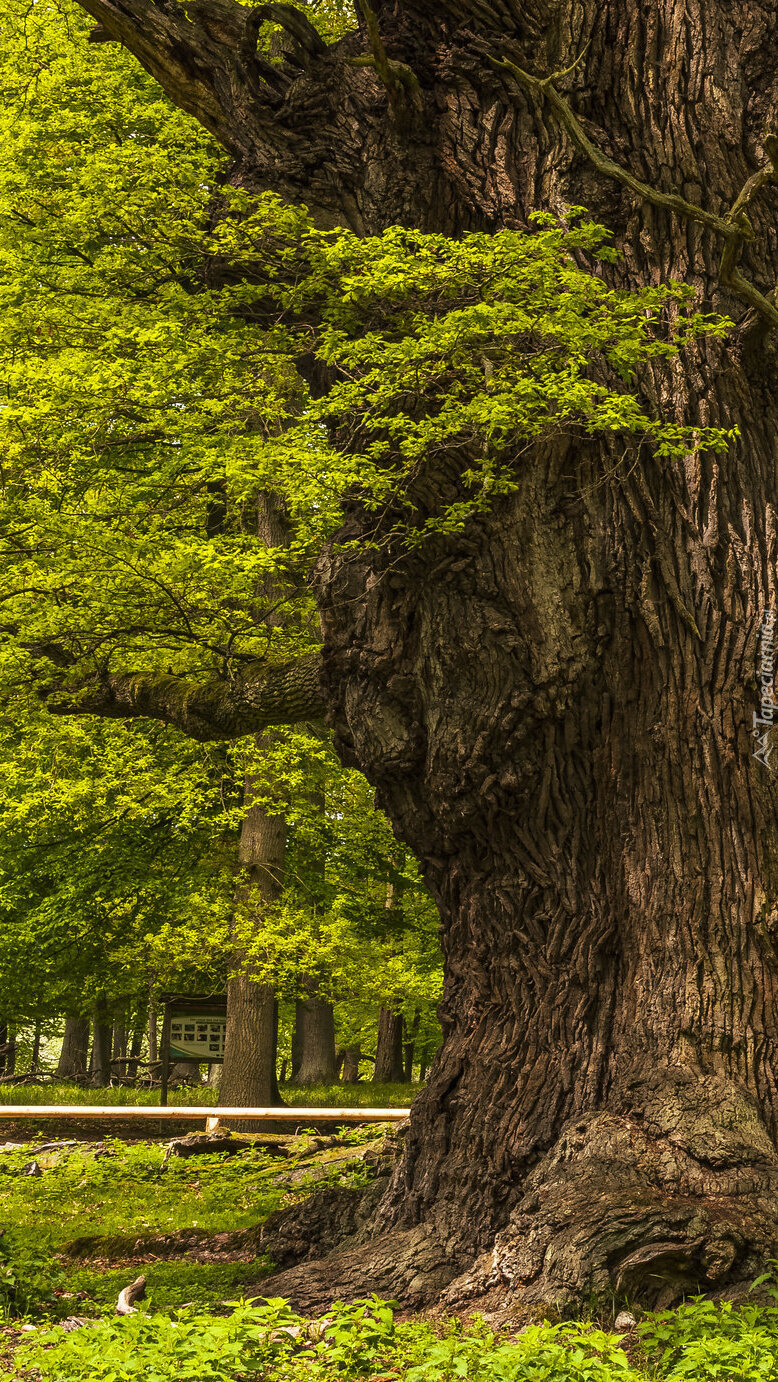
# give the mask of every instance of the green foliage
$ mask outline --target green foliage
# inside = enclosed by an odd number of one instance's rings
[[[19,1351],[19,1367],[41,1366],[45,1382],[119,1382],[144,1375],[166,1382],[190,1377],[219,1378],[223,1382],[256,1376],[267,1382],[325,1382],[329,1379],[416,1382],[637,1382],[693,1378],[713,1382],[761,1382],[778,1377],[778,1334],[774,1309],[720,1307],[699,1300],[646,1320],[641,1329],[644,1351],[640,1356],[624,1351],[622,1337],[585,1323],[528,1326],[515,1336],[499,1335],[476,1320],[465,1326],[454,1320],[435,1331],[426,1323],[394,1325],[391,1306],[374,1298],[333,1307],[322,1320],[310,1324],[278,1299],[235,1304],[232,1316],[220,1319],[184,1312],[172,1317],[141,1314],[127,1321],[105,1321],[99,1328],[65,1336],[53,1331]],[[651,1342],[658,1330],[663,1342],[658,1355]]]
[[[55,1291],[64,1282],[64,1272],[47,1245],[45,1233],[32,1242],[17,1232],[5,1230],[0,1238],[0,1318],[19,1318],[50,1309],[56,1301]]]
[[[16,698],[64,669],[48,657],[53,642],[66,653],[76,677],[93,666],[228,675],[247,657],[286,657],[315,643],[304,582],[323,539],[338,527],[341,496],[356,487],[374,507],[393,499],[404,541],[457,526],[515,482],[522,452],[533,439],[561,431],[650,442],[659,456],[727,443],[727,433],[649,416],[631,388],[635,373],[654,358],[676,354],[690,336],[724,330],[722,321],[696,313],[686,288],[673,283],[630,293],[610,288],[597,269],[613,255],[607,233],[572,209],[564,226],[540,215],[530,233],[474,234],[455,240],[394,227],[373,238],[317,230],[305,209],[222,185],[223,156],[195,122],[171,107],[119,45],[87,46],[82,14],[20,4],[4,19],[4,172],[0,181],[0,314],[6,385],[0,428],[4,457],[0,502],[4,587],[7,665]],[[284,495],[291,524],[289,545],[271,551],[256,540],[256,495],[266,489]],[[426,495],[443,459],[459,473],[456,490],[421,512],[414,484],[424,475]],[[313,351],[332,383],[323,398],[311,398],[294,362]],[[283,621],[268,617],[280,583],[288,590]]]
[[[772,1270],[757,1280],[753,1286],[766,1288],[770,1305],[745,1303],[736,1307],[729,1301],[714,1302],[703,1298],[690,1299],[676,1310],[661,1312],[648,1317],[638,1328],[643,1352],[662,1377],[717,1382],[755,1382],[778,1376],[778,1278],[772,1263]]]

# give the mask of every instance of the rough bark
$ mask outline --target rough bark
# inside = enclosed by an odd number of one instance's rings
[[[191,738],[201,741],[221,740],[261,731],[268,726],[320,719],[325,707],[321,689],[321,657],[316,653],[276,667],[258,663],[229,681],[195,684],[175,675],[122,674],[102,676],[70,688],[48,702],[48,708],[53,714],[70,715],[94,714],[106,718],[154,718],[178,728]]]
[[[767,1],[561,0],[553,5],[527,0],[374,0],[387,54],[414,70],[419,88],[403,99],[385,71],[347,61],[367,49],[366,33],[264,75],[246,42],[252,13],[223,1],[162,9],[146,0],[81,0],[235,155],[243,182],[309,203],[318,217],[372,233],[395,221],[445,232],[524,225],[533,208],[583,203],[612,227],[624,258],[614,273],[626,285],[680,277],[739,321],[729,343],[701,345],[638,381],[648,400],[685,421],[740,427],[727,461],[695,453],[680,463],[573,441],[538,447],[521,458],[516,492],[424,558],[392,547],[333,552],[320,562],[317,590],[324,632],[324,692],[342,756],[367,772],[398,835],[415,850],[441,913],[446,961],[442,1047],[414,1111],[403,1164],[381,1204],[378,1226],[435,1243],[450,1267],[466,1269],[448,1290],[451,1303],[495,1293],[554,1303],[613,1284],[635,1296],[722,1285],[747,1276],[777,1243],[778,1006],[776,780],[752,752],[760,617],[776,604],[776,341],[720,282],[716,234],[646,202],[593,165],[540,100],[489,61],[505,57],[541,76],[577,63],[564,88],[593,142],[647,183],[725,213],[764,158],[763,132],[774,120],[778,50],[773,8]],[[769,293],[778,276],[777,193],[769,185],[751,213],[755,233],[742,258],[750,280]],[[351,501],[340,539],[358,540],[375,521]],[[337,1294],[337,1267],[331,1263],[321,1279]],[[440,479],[457,498],[455,473]]]
[[[403,1021],[402,1014],[395,1014],[388,1008],[380,1006],[379,1013],[375,1067],[372,1082],[380,1084],[399,1082],[403,1080]]]
[[[293,1079],[294,1083],[301,1086],[332,1085],[337,1077],[337,1062],[335,1044],[334,1010],[332,1004],[316,995],[303,1000],[297,1000],[295,1011],[295,1034],[293,1048],[300,1058]]]
[[[86,1077],[89,1051],[90,1022],[88,1018],[78,1017],[67,1017],[61,1050],[57,1068],[57,1079],[67,1080]]]

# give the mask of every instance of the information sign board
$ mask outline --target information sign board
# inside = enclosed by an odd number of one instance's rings
[[[226,1025],[226,1013],[195,1011],[173,1011],[171,1015],[169,1052],[171,1061],[194,1060],[201,1062],[223,1062],[224,1048]]]
[[[224,1058],[227,1010],[226,998],[202,998],[174,995],[164,995],[165,1005],[161,1047],[162,1067],[162,1085],[160,1102],[164,1107],[167,1103],[169,1070],[172,1065],[181,1062],[196,1064],[223,1063]]]

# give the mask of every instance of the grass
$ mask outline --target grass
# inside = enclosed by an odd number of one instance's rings
[[[59,1104],[121,1106],[155,1106],[159,1104],[159,1089],[153,1090],[119,1086],[103,1088],[51,1082],[44,1085],[0,1085],[0,1105],[50,1105]],[[365,1083],[356,1085],[339,1085],[301,1088],[287,1084],[281,1090],[284,1102],[292,1106],[329,1107],[407,1107],[420,1089],[420,1085],[398,1084],[379,1085]],[[210,1107],[218,1104],[218,1090],[209,1085],[176,1087],[169,1092],[169,1102],[174,1106]]]

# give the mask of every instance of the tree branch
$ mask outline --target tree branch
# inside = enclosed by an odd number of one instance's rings
[[[302,11],[289,4],[272,2],[257,5],[251,13],[261,20],[267,20],[278,25],[296,41],[305,54],[314,57],[327,52],[327,45],[317,30]]]
[[[778,327],[778,312],[773,301],[758,290],[740,271],[738,263],[745,242],[754,236],[746,212],[756,194],[766,185],[776,180],[778,169],[774,160],[778,154],[778,140],[772,135],[766,135],[765,145],[769,161],[749,179],[726,216],[719,216],[688,201],[676,193],[664,193],[643,182],[600,151],[589,139],[567,101],[555,88],[554,83],[562,73],[543,78],[534,77],[509,60],[491,58],[492,65],[514,77],[526,90],[546,100],[576,146],[604,176],[617,180],[647,202],[705,226],[725,239],[720,268],[720,280],[764,317],[771,326]]]
[[[368,0],[357,0],[357,6],[364,19],[372,54],[350,58],[350,66],[370,66],[375,70],[387,91],[391,106],[396,107],[405,95],[420,105],[420,89],[418,80],[415,74],[407,64],[395,61],[389,58],[381,35],[377,16]]]
[[[280,99],[276,85],[287,83],[280,70],[258,61],[246,63],[246,35],[253,13],[233,0],[191,0],[185,9],[178,5],[160,5],[151,0],[79,0],[80,6],[98,22],[91,41],[119,41],[128,48],[180,108],[187,110],[227,148],[243,157],[251,151],[242,142],[243,123],[236,116],[249,89],[253,103],[267,105],[269,115]],[[259,78],[269,76],[273,79],[260,83]],[[256,41],[252,53],[256,58]]]
[[[325,705],[321,681],[322,661],[319,653],[299,657],[292,662],[269,668],[263,663],[250,665],[233,681],[219,679],[199,685],[170,674],[130,674],[108,675],[72,691],[69,696],[47,702],[49,711],[57,715],[90,715],[119,719],[147,718],[159,720],[202,742],[238,738],[280,724],[291,724],[322,717]]]

